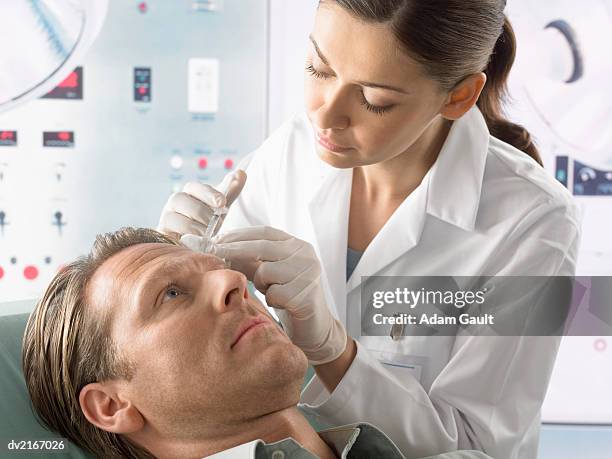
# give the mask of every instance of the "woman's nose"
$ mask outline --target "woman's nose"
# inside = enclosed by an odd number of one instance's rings
[[[335,92],[330,92],[326,97],[323,105],[320,106],[316,113],[316,118],[315,123],[320,130],[333,129],[346,129],[350,124],[350,119],[344,106],[343,98],[347,95],[342,95],[339,90]]]
[[[212,306],[220,312],[224,312],[241,306],[248,297],[247,280],[245,276],[239,272],[225,269],[223,270],[216,270],[209,272],[207,276],[208,284],[205,294],[209,295]]]

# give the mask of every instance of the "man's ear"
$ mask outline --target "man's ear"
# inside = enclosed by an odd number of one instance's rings
[[[440,113],[445,118],[449,120],[457,120],[473,107],[476,103],[483,89],[487,79],[485,74],[481,72],[479,73],[470,75],[463,80],[450,92],[447,100]]]
[[[106,431],[118,434],[126,434],[136,432],[140,430],[144,427],[144,418],[131,401],[119,396],[114,385],[106,383],[92,383],[84,386],[79,395],[79,401],[82,412],[88,421],[99,428]]]

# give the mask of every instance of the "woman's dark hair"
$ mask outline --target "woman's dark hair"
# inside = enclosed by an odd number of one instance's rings
[[[445,90],[451,90],[466,77],[474,73],[485,72],[487,80],[477,104],[485,119],[491,134],[525,152],[542,166],[542,161],[529,132],[524,128],[507,120],[503,112],[503,107],[508,98],[507,79],[515,58],[516,50],[516,40],[512,26],[504,14],[505,0],[332,0],[356,17],[368,22],[389,23],[397,39],[404,47],[404,51],[423,66],[428,74]],[[331,0],[321,0],[322,4]]]

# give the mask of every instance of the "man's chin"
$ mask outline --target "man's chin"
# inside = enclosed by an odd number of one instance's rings
[[[302,351],[292,343],[288,340],[277,340],[270,343],[262,349],[258,350],[257,354],[252,357],[246,365],[252,373],[259,374],[261,378],[267,379],[268,375],[271,379],[267,382],[273,385],[283,385],[295,380],[302,382],[308,367],[308,360]]]

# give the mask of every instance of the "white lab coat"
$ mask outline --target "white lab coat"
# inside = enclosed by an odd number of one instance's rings
[[[580,235],[579,213],[569,192],[528,156],[489,134],[483,115],[475,106],[453,125],[438,158],[418,188],[406,198],[369,245],[347,283],[345,276],[349,207],[352,178],[352,169],[335,169],[317,158],[314,133],[306,114],[298,114],[273,133],[260,148],[246,158],[247,183],[239,199],[233,204],[223,229],[255,225],[271,225],[313,244],[321,260],[327,297],[330,307],[359,343],[356,358],[335,391],[330,395],[316,377],[308,385],[301,398],[303,408],[333,426],[364,421],[380,426],[408,457],[421,457],[458,449],[478,449],[496,458],[536,458],[541,408],[560,341],[558,337],[406,336],[396,342],[388,337],[359,337],[359,317],[361,276],[574,275]]]

